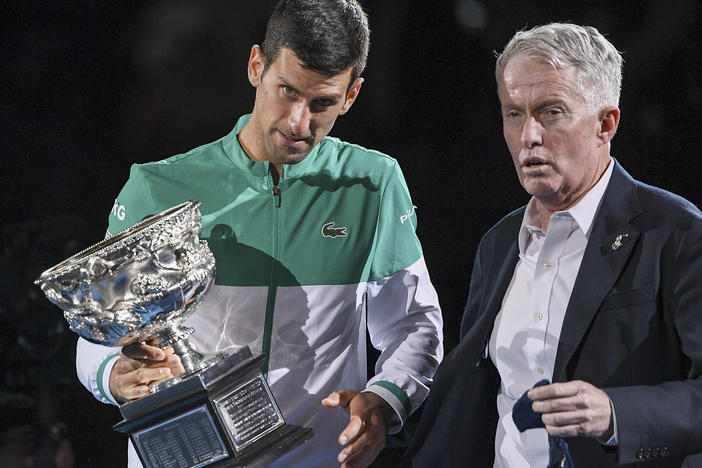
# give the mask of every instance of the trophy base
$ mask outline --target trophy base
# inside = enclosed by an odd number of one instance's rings
[[[221,361],[175,384],[143,398],[124,404],[120,408],[124,420],[114,426],[115,430],[129,434],[143,465],[148,468],[193,467],[264,467],[312,437],[313,429],[286,424],[261,371],[262,355],[254,357],[246,346]]]

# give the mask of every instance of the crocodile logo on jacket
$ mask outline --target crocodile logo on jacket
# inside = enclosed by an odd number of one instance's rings
[[[328,222],[322,226],[322,230],[321,231],[324,237],[332,238],[341,237],[347,237],[346,227],[334,227],[336,222]]]

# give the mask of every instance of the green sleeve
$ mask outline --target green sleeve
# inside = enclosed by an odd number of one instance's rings
[[[417,219],[413,203],[399,165],[395,163],[390,177],[382,193],[380,211],[378,217],[374,250],[370,279],[376,279],[391,275],[411,265],[421,257],[422,253],[421,246],[415,232]]]
[[[108,235],[112,235],[135,224],[140,221],[146,216],[155,214],[159,211],[155,207],[150,192],[139,165],[135,164],[131,166],[130,177],[116,199],[109,214]]]

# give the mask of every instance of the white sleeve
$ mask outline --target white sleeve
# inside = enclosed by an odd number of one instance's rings
[[[366,389],[384,398],[394,408],[398,418],[391,426],[390,433],[397,432],[410,414],[419,407],[429,393],[429,386],[443,356],[442,318],[437,294],[430,281],[424,258],[420,257],[414,264],[392,275],[368,283],[367,298],[368,329],[372,344],[381,352],[376,365],[376,374],[368,383]]]
[[[88,341],[79,336],[77,343],[76,350],[76,368],[78,377],[81,382],[99,401],[109,404],[117,405],[116,401],[109,391],[109,378],[112,368],[120,354],[122,348],[116,347],[111,347],[95,344]]]

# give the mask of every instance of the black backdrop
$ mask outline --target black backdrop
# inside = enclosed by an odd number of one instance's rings
[[[115,408],[98,404],[77,382],[73,365],[74,341],[57,312],[30,283],[44,269],[103,236],[108,212],[133,163],[161,159],[223,136],[232,128],[238,116],[250,111],[254,94],[246,79],[246,63],[251,44],[260,43],[273,2],[256,0],[162,1],[145,2],[6,2],[2,38],[3,69],[0,131],[3,151],[1,178],[2,261],[0,265],[0,331],[3,371],[0,383],[0,455],[11,457],[25,448],[36,453],[50,453],[62,439],[71,441],[76,466],[122,466],[125,442],[108,428],[120,418]],[[700,178],[702,37],[697,27],[702,19],[702,4],[695,0],[562,2],[501,0],[390,1],[364,0],[372,30],[372,44],[362,92],[350,113],[340,118],[331,134],[390,154],[400,161],[415,203],[426,260],[444,311],[446,349],[455,345],[474,252],[482,234],[503,215],[528,201],[516,178],[502,135],[494,78],[494,50],[500,50],[516,29],[552,21],[569,21],[596,26],[625,54],[621,123],[611,152],[636,178],[681,194],[701,206]]]

